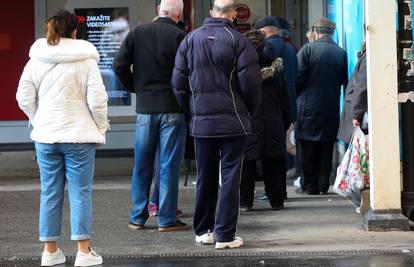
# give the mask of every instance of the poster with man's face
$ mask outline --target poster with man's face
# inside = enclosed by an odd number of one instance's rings
[[[78,17],[79,24],[77,38],[86,40],[92,43],[98,50],[100,57],[99,67],[101,71],[102,76],[108,95],[109,100],[108,103],[109,106],[131,106],[131,94],[124,88],[122,86],[116,77],[112,69],[112,63],[114,58],[120,47],[122,42],[127,35],[130,29],[129,22],[129,9],[121,7],[123,8],[81,8],[73,10]]]

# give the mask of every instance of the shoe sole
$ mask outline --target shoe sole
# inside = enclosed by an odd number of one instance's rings
[[[231,245],[227,244],[223,246],[219,245],[217,247],[217,242],[216,245],[215,249],[217,250],[230,249],[239,248],[243,246],[243,244],[237,245]]]
[[[214,240],[206,242],[201,241],[203,240],[198,240],[196,236],[196,241],[195,239],[196,243],[197,243],[201,245],[214,245],[215,241]]]
[[[145,226],[143,225],[134,225],[128,224],[128,228],[131,230],[144,230],[145,228]]]
[[[158,231],[161,232],[169,232],[182,231],[187,230],[187,226],[172,226],[170,227],[166,227],[158,228]]]
[[[66,261],[66,259],[59,262],[56,262],[52,264],[42,264],[41,262],[41,266],[49,267],[50,266],[60,265],[65,263]]]

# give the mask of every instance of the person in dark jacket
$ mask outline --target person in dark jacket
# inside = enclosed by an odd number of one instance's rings
[[[139,26],[129,33],[122,45],[113,63],[113,69],[119,80],[126,89],[136,94],[136,104],[137,120],[134,167],[131,185],[132,209],[131,207],[129,228],[135,230],[144,229],[144,225],[149,216],[147,207],[149,200],[149,195],[153,173],[154,160],[157,148],[159,146],[160,184],[160,194],[158,218],[159,232],[175,231],[184,229],[186,224],[176,219],[176,213],[178,197],[178,182],[181,162],[184,152],[185,128],[185,117],[174,96],[171,86],[171,78],[174,66],[175,55],[180,44],[186,34],[177,25],[182,13],[183,7],[183,0],[162,0],[158,8],[158,18],[153,22]],[[131,64],[133,69],[131,74]]]
[[[283,64],[283,60],[279,58],[272,62],[263,52],[265,44],[265,35],[259,30],[253,30],[244,34],[251,41],[257,52],[259,57],[259,64],[262,69],[262,77],[263,81],[262,90],[262,102],[260,108],[252,118],[251,123],[252,133],[248,138],[244,158],[242,176],[240,188],[240,207],[242,211],[248,211],[252,209],[254,197],[256,166],[256,161],[260,160],[262,164],[265,191],[273,210],[278,210],[283,209],[284,197],[285,190],[283,180],[286,180],[286,131],[289,127],[291,122],[290,117],[290,105],[289,92],[284,77]]]
[[[338,129],[339,121],[339,102],[341,86],[347,82],[347,59],[346,52],[334,43],[331,37],[336,25],[327,19],[319,19],[313,25],[313,30],[317,39],[313,43],[308,43],[301,48],[298,54],[299,69],[297,83],[297,94],[298,114],[295,129],[296,138],[299,145],[300,163],[302,171],[301,188],[303,193],[310,194],[326,194],[329,188],[329,181],[332,165],[332,152]]]
[[[216,249],[239,247],[243,245],[243,240],[235,236],[239,207],[239,193],[243,151],[245,146],[246,137],[250,132],[250,118],[256,111],[260,104],[261,98],[261,77],[257,54],[248,40],[236,30],[232,22],[235,17],[235,7],[232,0],[216,0],[210,13],[212,17],[205,20],[202,27],[188,34],[181,44],[177,53],[172,81],[174,92],[181,107],[191,116],[190,125],[190,134],[194,136],[197,168],[195,210],[193,224],[196,235],[196,242],[207,244],[214,244],[213,230],[216,238]],[[218,195],[219,165],[220,161],[222,178],[220,198],[216,217],[216,207]]]
[[[286,82],[288,86],[290,98],[291,111],[290,115],[292,121],[296,121],[296,83],[298,68],[298,60],[296,54],[296,49],[288,42],[279,33],[281,27],[277,21],[275,17],[269,16],[265,16],[256,21],[254,28],[259,29],[266,35],[266,45],[264,49],[264,54],[272,60],[274,60],[279,57],[283,59],[284,71],[284,77]]]
[[[364,48],[358,55],[358,60],[353,73],[347,87],[345,91],[345,95],[344,104],[342,112],[341,117],[337,139],[344,142],[345,144],[349,144],[354,130],[354,127],[362,125],[364,115],[367,110],[367,80],[366,57],[366,52]]]
[[[364,125],[364,116],[367,111],[367,79],[366,56],[365,44],[364,42],[362,51],[358,53],[358,60],[351,78],[345,91],[345,96],[337,138],[340,142],[338,144],[338,150],[340,151],[341,161],[351,140],[355,126],[360,126],[365,133],[367,133],[367,125]],[[357,212],[364,215],[369,207],[369,193],[362,191],[354,191],[350,199],[354,202],[357,207]]]

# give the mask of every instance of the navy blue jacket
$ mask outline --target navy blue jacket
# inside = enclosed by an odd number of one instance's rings
[[[333,42],[330,37],[324,37],[314,42],[304,45],[301,49],[298,54],[299,69],[297,83],[297,96],[298,114],[295,129],[295,134],[296,138],[310,141],[329,142],[335,142],[339,124],[339,106],[341,86],[347,83],[347,56],[345,51]]]
[[[190,132],[192,136],[200,138],[241,136],[250,134],[250,118],[257,110],[261,102],[261,89],[262,79],[256,51],[249,41],[235,29],[233,24],[228,19],[207,18],[202,27],[188,34],[179,47],[176,57],[172,80],[172,87],[180,107],[191,115]]]
[[[296,49],[282,37],[276,34],[266,38],[266,45],[264,51],[265,55],[269,57],[272,61],[279,57],[283,59],[284,71],[284,77],[287,84],[289,90],[291,111],[290,114],[292,121],[296,121],[297,116],[296,93],[296,82],[298,70],[298,61],[296,53]]]

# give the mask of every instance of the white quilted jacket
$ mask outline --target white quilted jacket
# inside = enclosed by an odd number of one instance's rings
[[[42,143],[96,143],[101,144],[105,143],[105,133],[109,127],[107,116],[107,95],[98,66],[99,55],[95,47],[89,42],[82,40],[76,40],[63,38],[57,46],[49,46],[45,39],[38,39],[32,46],[29,53],[30,59],[25,67],[19,83],[16,96],[19,106],[28,117],[33,127],[31,137],[34,141]]]

